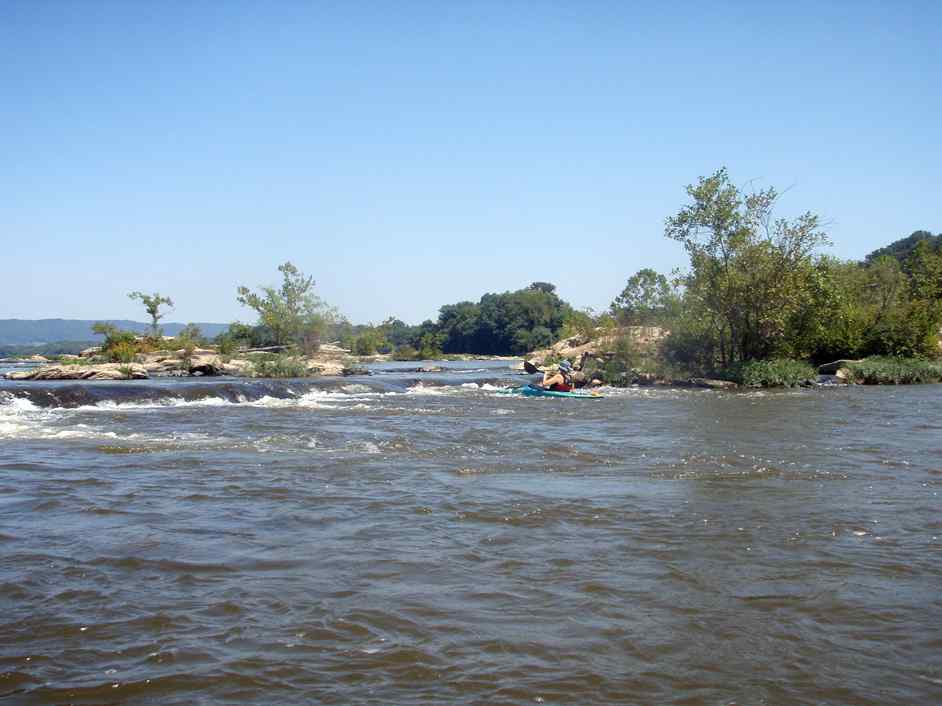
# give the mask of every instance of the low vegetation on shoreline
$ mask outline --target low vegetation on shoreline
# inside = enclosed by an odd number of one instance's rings
[[[911,359],[887,357],[872,357],[860,361],[849,363],[847,369],[850,374],[850,382],[873,385],[889,385],[935,383],[942,382],[942,362],[919,359]]]
[[[477,302],[467,301],[441,306],[437,320],[411,326],[392,316],[379,324],[354,325],[314,294],[314,280],[289,262],[280,265],[281,286],[237,287],[237,300],[257,315],[255,324],[235,323],[210,342],[191,324],[171,340],[163,337],[159,324],[172,300],[158,292],[129,294],[143,305],[152,322],[145,337],[101,323],[94,330],[105,339],[94,360],[128,366],[160,351],[172,352],[180,358],[180,370],[192,372],[193,352],[211,347],[222,363],[249,350],[264,349],[243,372],[264,377],[292,377],[315,374],[323,340],[351,359],[383,355],[401,362],[467,355],[526,355],[538,349],[545,363],[555,363],[550,345],[571,337],[585,348],[576,362],[584,378],[618,386],[651,379],[716,378],[748,387],[792,387],[817,378],[816,365],[847,359],[845,381],[876,385],[942,381],[939,332],[942,325],[942,237],[922,230],[873,252],[860,262],[838,260],[821,252],[829,242],[818,216],[807,212],[791,220],[773,215],[780,197],[774,188],[746,193],[734,185],[724,169],[687,187],[688,203],[666,221],[665,236],[681,244],[689,256],[689,267],[668,276],[646,268],[632,275],[606,311],[578,310],[560,298],[553,283],[536,282],[516,291],[484,294]],[[657,337],[638,337],[639,327],[659,331]]]

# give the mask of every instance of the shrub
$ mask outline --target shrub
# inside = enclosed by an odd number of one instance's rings
[[[596,336],[596,321],[591,309],[584,310],[569,310],[564,317],[563,326],[560,334],[562,338],[570,338],[576,336],[580,336],[590,340]]]
[[[371,336],[365,334],[356,338],[354,345],[353,352],[359,356],[367,356],[374,355],[376,352],[375,342]]]
[[[908,359],[893,357],[871,357],[857,363],[853,363],[848,365],[854,380],[864,384],[914,384],[938,382],[942,381],[942,363],[933,362],[922,359]]]
[[[253,377],[270,378],[285,378],[304,377],[309,375],[307,367],[301,359],[284,354],[263,354],[253,358]]]
[[[722,377],[732,380],[746,387],[795,387],[806,382],[817,378],[817,371],[807,362],[788,359],[749,360],[736,368],[725,371]]]
[[[404,344],[397,348],[393,355],[393,359],[399,361],[412,361],[420,359],[420,353],[412,345]]]
[[[110,345],[107,350],[107,355],[112,362],[123,363],[129,363],[133,362],[138,351],[136,344],[132,341],[124,341],[122,340]]]
[[[202,333],[201,329],[195,324],[189,323],[182,329],[178,333],[175,337],[176,342],[186,345],[189,341],[195,346],[202,346],[206,345],[206,340]]]
[[[686,373],[697,375],[708,374],[714,371],[719,357],[716,347],[713,333],[710,326],[695,317],[689,317],[677,321],[660,347],[664,361],[673,367]]]
[[[429,333],[422,335],[419,342],[420,347],[418,359],[430,360],[431,359],[439,359],[443,354],[440,335]]]
[[[89,364],[89,359],[83,358],[66,358],[64,359],[60,357],[56,360],[56,364],[60,366],[83,366]]]
[[[628,335],[623,335],[616,339],[611,350],[603,358],[590,358],[585,362],[583,372],[587,379],[597,378],[610,385],[623,386],[633,383],[636,378],[637,369],[647,362],[639,351],[636,341]]]
[[[237,343],[235,339],[228,334],[221,334],[216,339],[217,350],[221,356],[231,356],[237,349]]]

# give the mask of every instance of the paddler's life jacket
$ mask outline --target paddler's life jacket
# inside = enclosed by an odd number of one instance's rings
[[[558,371],[564,376],[564,383],[555,383],[550,386],[550,390],[561,392],[568,392],[572,391],[574,387],[571,373],[562,370]]]

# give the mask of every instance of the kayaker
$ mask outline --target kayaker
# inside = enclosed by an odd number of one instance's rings
[[[542,387],[545,389],[562,392],[567,392],[572,391],[574,386],[572,372],[572,365],[567,359],[563,359],[558,366],[558,371],[552,375],[549,371],[544,373],[544,377]]]

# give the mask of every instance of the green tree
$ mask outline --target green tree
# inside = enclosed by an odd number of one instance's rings
[[[911,256],[920,243],[924,242],[936,249],[942,246],[942,234],[934,235],[928,231],[918,230],[907,237],[895,241],[889,245],[874,251],[867,255],[865,262],[868,264],[883,256],[892,256],[904,264]]]
[[[665,324],[677,314],[679,306],[679,297],[666,277],[649,268],[644,268],[628,279],[626,286],[610,306],[611,313],[622,325],[652,325]]]
[[[282,284],[280,288],[264,285],[257,293],[244,286],[238,287],[237,302],[255,310],[259,317],[259,325],[270,330],[276,346],[302,342],[302,338],[307,337],[308,344],[315,349],[319,344],[320,334],[335,316],[335,312],[313,294],[314,279],[306,276],[290,262],[286,262],[277,268],[282,275]]]
[[[378,351],[388,349],[389,345],[385,337],[381,327],[368,326],[355,338],[353,345],[353,350],[356,355],[366,356],[375,355]]]
[[[160,312],[161,307],[166,306],[173,307],[174,305],[170,298],[161,295],[157,292],[149,295],[139,291],[135,291],[128,295],[131,300],[138,300],[142,302],[148,315],[151,317],[151,335],[155,338],[160,337],[161,333],[158,323],[160,319],[164,317],[165,313]]]
[[[725,168],[687,188],[692,202],[666,221],[665,235],[683,244],[690,258],[691,272],[684,278],[686,307],[700,322],[701,334],[709,337],[716,365],[724,367],[750,359],[763,359],[775,354],[786,342],[788,324],[797,311],[809,304],[814,265],[813,252],[828,241],[816,216],[808,212],[793,220],[774,219],[772,214],[778,195],[774,188],[745,195],[731,183]]]
[[[910,273],[911,290],[913,299],[935,303],[942,302],[942,242],[933,246],[930,241],[922,240],[916,246],[904,265],[905,270]]]
[[[191,342],[196,346],[200,346],[205,344],[205,339],[199,326],[193,323],[189,323],[181,329],[174,338],[183,343]]]

